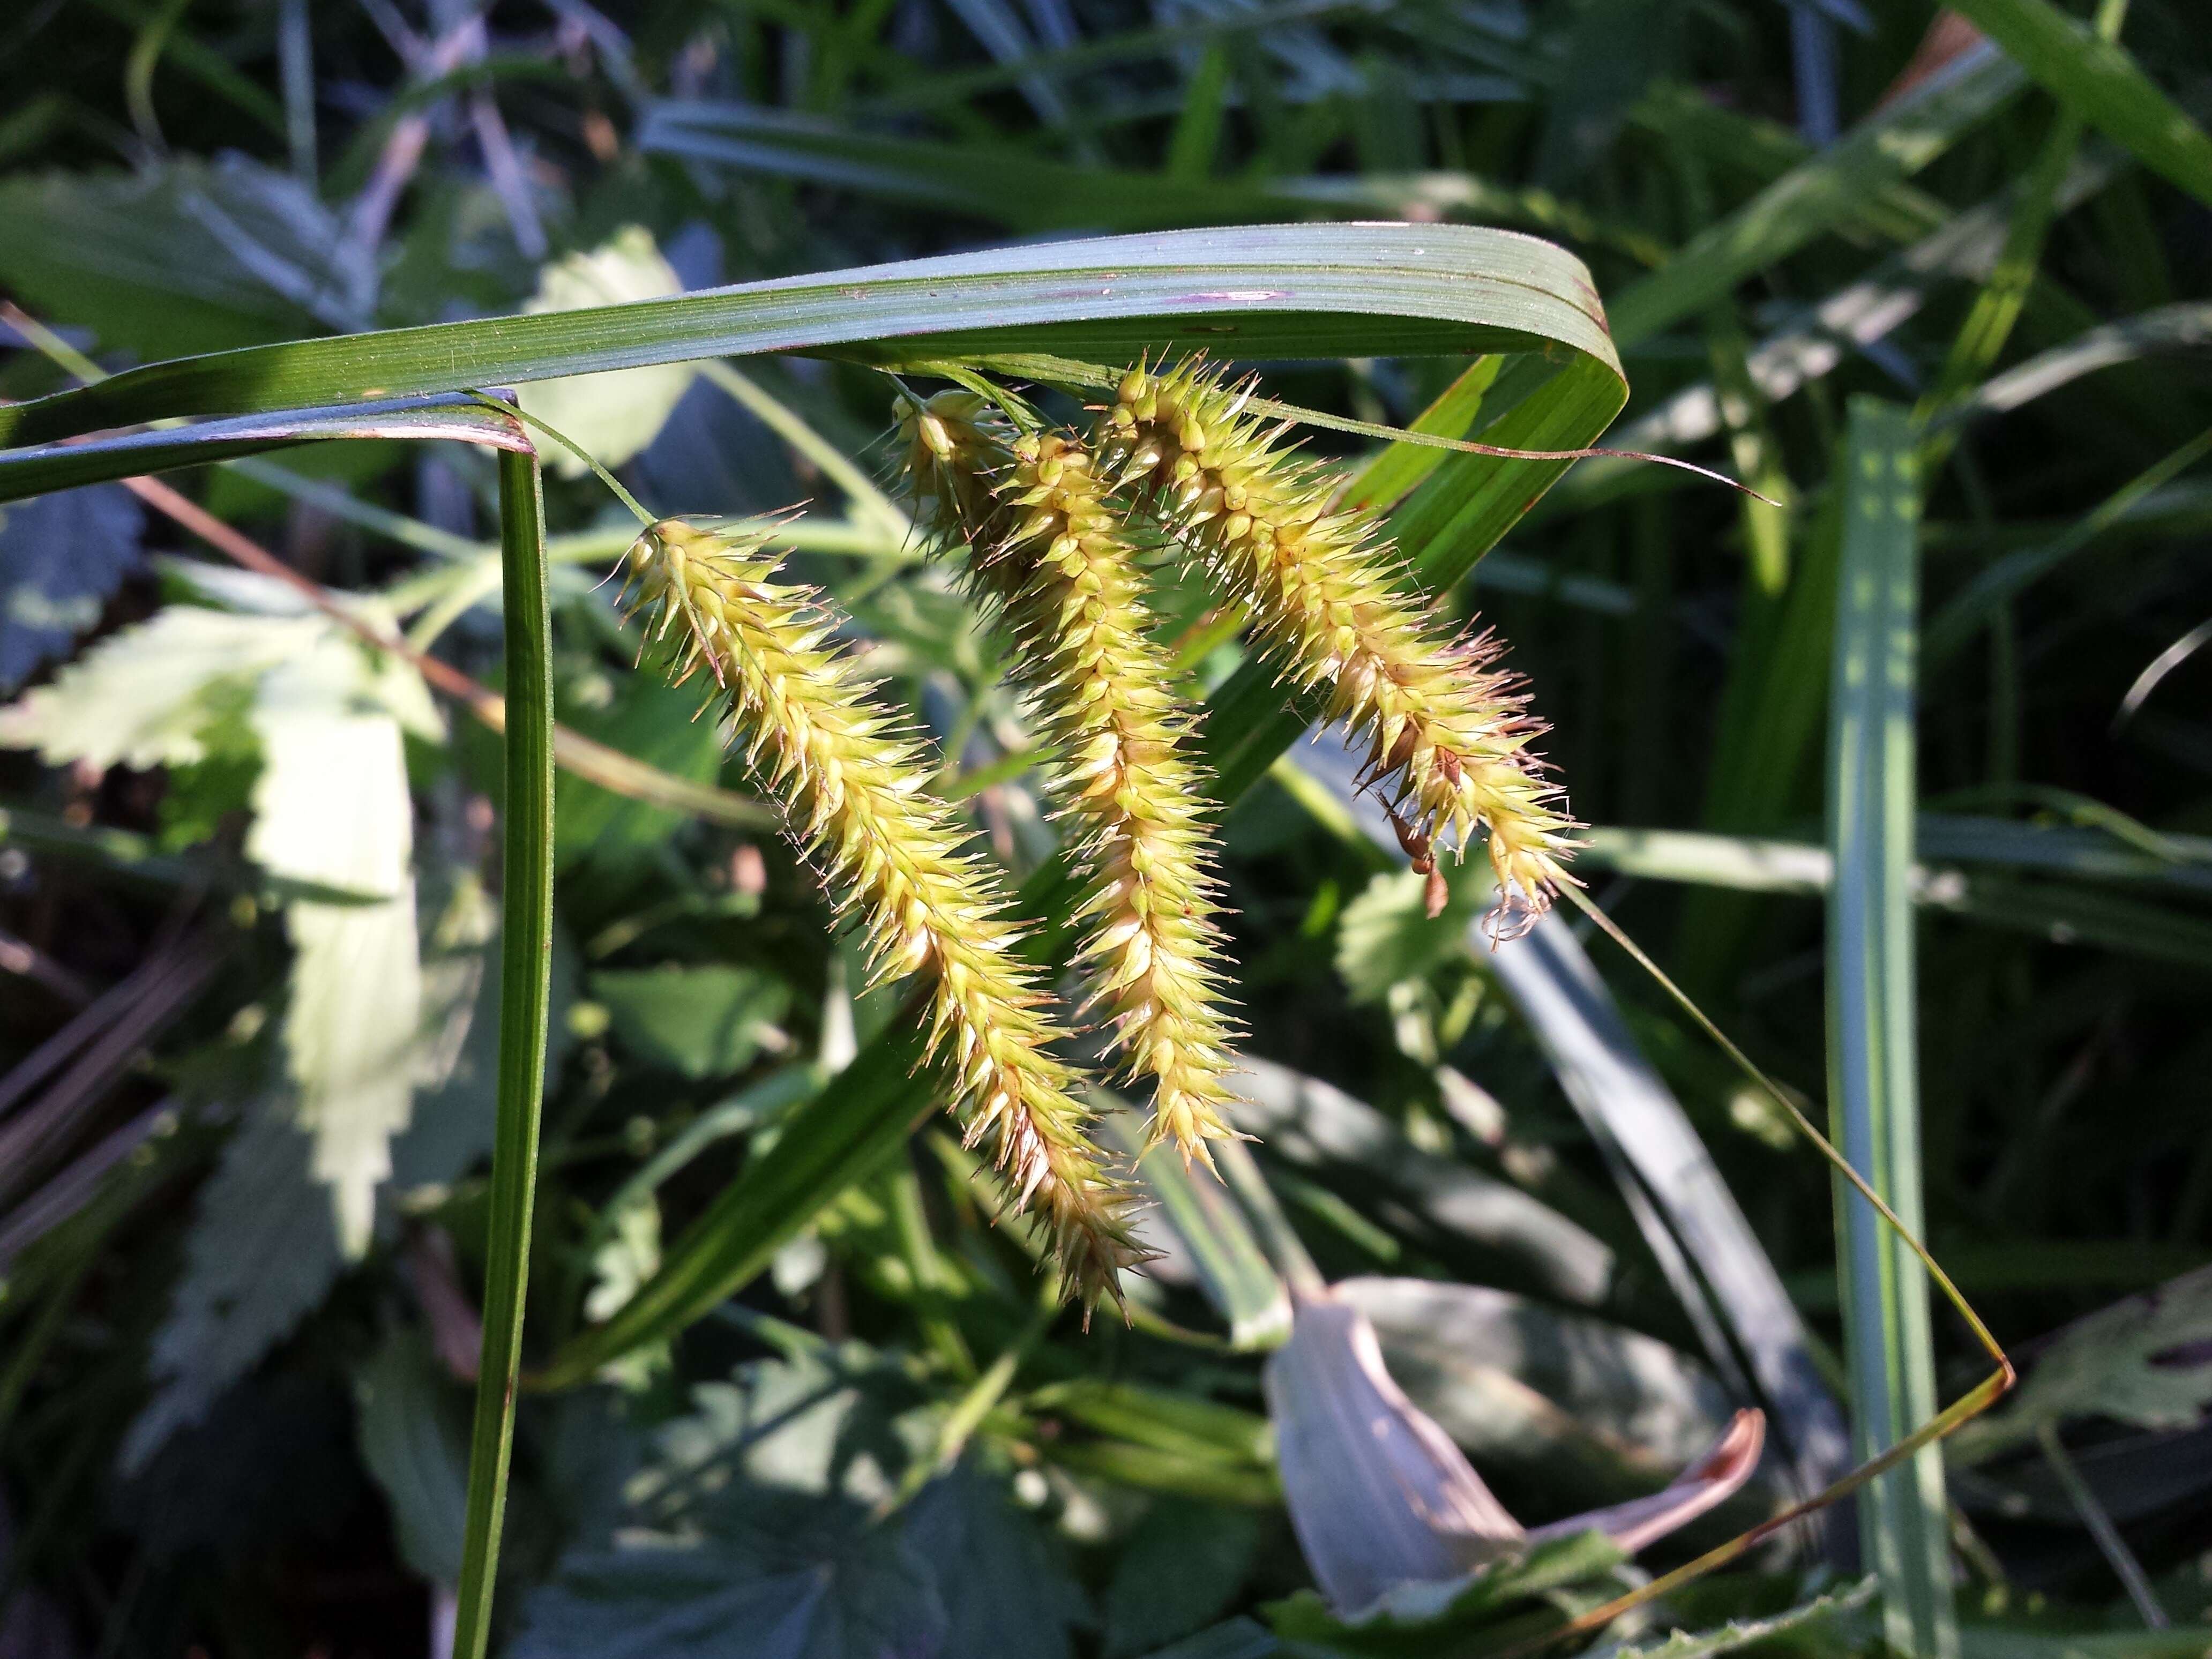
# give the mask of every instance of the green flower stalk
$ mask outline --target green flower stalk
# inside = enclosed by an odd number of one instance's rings
[[[1491,856],[1516,930],[1525,930],[1571,878],[1564,867],[1571,823],[1528,745],[1546,727],[1528,712],[1516,678],[1496,666],[1500,647],[1488,635],[1446,641],[1401,589],[1398,562],[1366,514],[1332,507],[1330,482],[1318,465],[1295,457],[1261,418],[1245,412],[1250,389],[1231,385],[1222,370],[1189,361],[1165,371],[1130,370],[1099,424],[1099,471],[1139,495],[1206,566],[1224,593],[1249,605],[1261,641],[1301,687],[1327,686],[1328,718],[1345,722],[1368,744],[1367,779],[1389,790],[1393,817],[1417,866],[1433,872],[1432,848],[1449,836],[1459,854],[1478,827],[1487,831]]]
[[[1091,1308],[1103,1297],[1118,1297],[1117,1270],[1141,1258],[1127,1230],[1127,1194],[1108,1176],[1085,1132],[1088,1114],[1070,1092],[1074,1073],[1049,1052],[1064,1034],[1045,1008],[1046,995],[1017,954],[1018,934],[991,872],[963,848],[967,836],[956,817],[924,788],[930,769],[918,746],[871,697],[872,686],[829,641],[833,620],[812,589],[772,581],[778,561],[763,551],[764,539],[668,520],[651,526],[631,547],[627,562],[633,610],[653,612],[654,637],[675,635],[674,683],[708,670],[751,738],[747,760],[763,767],[836,909],[861,918],[872,973],[878,981],[918,972],[931,975],[931,1053],[951,1052],[955,1107],[970,1145],[987,1139],[1020,1209],[1033,1206],[1047,1224],[1066,1285]]]
[[[1077,851],[1089,888],[1077,918],[1087,933],[1078,961],[1091,987],[1085,1012],[1102,1011],[1127,1077],[1152,1083],[1154,1102],[1148,1146],[1167,1140],[1212,1167],[1206,1142],[1234,1134],[1222,1114],[1231,1097],[1231,1026],[1221,1006],[1223,943],[1200,769],[1188,757],[1189,721],[1176,705],[1174,664],[1150,635],[1153,622],[1123,523],[1127,512],[1110,498],[1081,443],[1057,432],[1013,436],[978,397],[956,391],[902,407],[908,472],[933,531],[969,545],[975,581],[994,601],[1014,648],[1015,673],[1058,760],[1048,771],[1065,817],[1079,827]]]

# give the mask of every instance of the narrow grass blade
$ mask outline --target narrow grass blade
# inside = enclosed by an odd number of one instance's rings
[[[2085,27],[2045,0],[1956,0],[1956,9],[1978,26],[2030,76],[2069,110],[2125,147],[2147,166],[2207,205],[2212,205],[2212,138],[2156,86],[2126,50]]]
[[[1610,307],[1616,341],[1631,347],[1710,306],[1746,276],[1771,265],[1860,210],[1885,187],[1919,171],[2011,96],[2022,83],[2018,70],[1991,49],[1971,52],[1854,129],[1851,132],[1693,238],[1663,267],[1626,290]]]
[[[919,259],[574,311],[449,323],[233,350],[129,370],[100,384],[0,409],[0,444],[38,443],[166,416],[239,414],[532,380],[707,357],[785,351],[842,357],[889,368],[1042,351],[1088,361],[1125,362],[1160,348],[1232,349],[1241,359],[1538,351],[1558,346],[1619,376],[1618,361],[1588,270],[1565,251],[1528,236],[1462,225],[1277,225],[1078,240]]]
[[[483,1340],[470,1459],[464,1551],[453,1652],[461,1659],[481,1659],[486,1650],[503,1521],[528,1273],[549,1016],[552,911],[553,743],[550,618],[538,466],[534,455],[502,453],[499,460],[505,593],[507,723],[497,1116],[492,1170]]]
[[[1931,666],[1944,661],[1968,642],[2022,590],[2049,574],[2070,557],[2093,545],[2146,501],[2212,453],[2212,428],[2206,429],[2156,461],[2046,542],[2014,551],[1985,568],[1948,601],[1927,626],[1926,653]]]
[[[2212,345],[2212,301],[2181,301],[2086,330],[2074,339],[2037,356],[1988,380],[1972,398],[1960,404],[1955,419],[2012,411],[2087,374],[2158,353],[2198,349]]]
[[[1102,1120],[1103,1133],[1126,1155],[1133,1159],[1136,1178],[1158,1206],[1158,1218],[1182,1242],[1206,1297],[1231,1326],[1231,1347],[1238,1352],[1273,1349],[1288,1339],[1292,1312],[1288,1288],[1274,1269],[1228,1188],[1204,1166],[1186,1163],[1174,1146],[1158,1146],[1143,1156],[1143,1124],[1120,1101],[1097,1090],[1093,1097],[1117,1115]]]
[[[328,441],[355,439],[451,440],[527,453],[532,446],[517,421],[478,406],[434,396],[229,419],[74,443],[59,443],[0,453],[0,501],[12,501],[56,490]]]
[[[1914,937],[1910,886],[1914,848],[1919,428],[1905,410],[1869,398],[1851,404],[1844,481],[1845,503],[1831,690],[1828,832],[1835,872],[1828,903],[1828,1012],[1832,1133],[1837,1146],[1916,1235],[1922,1231]],[[1926,1273],[1914,1255],[1838,1180],[1836,1196],[1847,1356],[1853,1384],[1855,1448],[1863,1460],[1898,1444],[1938,1410]],[[1958,1653],[1941,1455],[1931,1448],[1874,1484],[1860,1510],[1865,1554],[1882,1578],[1885,1632],[1896,1650],[1941,1659]]]
[[[2002,254],[1955,337],[1934,385],[1923,398],[1915,412],[1923,422],[1954,404],[1992,370],[2009,338],[2039,265],[2049,229],[2057,214],[2058,196],[2080,144],[2083,123],[2072,108],[2061,108],[2037,158],[2019,183]],[[2096,19],[2096,33],[2101,40],[2117,37],[2129,0],[2102,0]],[[1942,462],[1955,438],[1946,435],[1931,440],[1923,460],[1931,473]]]

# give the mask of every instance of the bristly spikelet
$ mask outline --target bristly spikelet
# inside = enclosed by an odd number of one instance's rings
[[[1494,666],[1499,648],[1487,635],[1446,641],[1399,588],[1397,559],[1365,514],[1332,508],[1330,483],[1319,466],[1293,457],[1264,422],[1245,411],[1249,389],[1230,385],[1221,370],[1188,362],[1161,372],[1132,369],[1099,424],[1099,470],[1119,487],[1133,488],[1206,565],[1220,587],[1249,605],[1262,643],[1300,686],[1327,686],[1329,718],[1344,721],[1368,742],[1368,777],[1388,788],[1401,837],[1419,864],[1428,865],[1433,844],[1449,836],[1461,852],[1477,825],[1488,830],[1490,854],[1511,910],[1528,924],[1572,878],[1564,868],[1571,823],[1528,744],[1546,728],[1527,712],[1515,678]]]
[[[1231,1031],[1220,1004],[1223,951],[1200,770],[1188,757],[1189,720],[1176,705],[1174,664],[1156,642],[1121,506],[1110,500],[1082,444],[1060,433],[1013,435],[975,396],[951,392],[902,409],[908,472],[927,525],[946,540],[967,544],[975,583],[994,601],[1013,645],[1014,670],[1045,737],[1060,752],[1048,775],[1081,837],[1077,851],[1090,886],[1079,917],[1087,933],[1079,960],[1091,988],[1087,1006],[1109,1014],[1109,1040],[1130,1078],[1152,1084],[1155,1103],[1148,1145],[1171,1139],[1185,1156],[1212,1163],[1206,1141],[1234,1134],[1222,1114],[1231,1098]]]
[[[960,823],[922,787],[930,768],[845,655],[828,642],[833,623],[812,589],[773,582],[777,560],[763,552],[763,541],[665,520],[638,538],[627,559],[633,608],[653,612],[655,637],[676,636],[675,682],[708,669],[726,694],[741,726],[751,732],[749,762],[773,756],[766,772],[784,804],[794,834],[816,859],[833,906],[862,920],[872,969],[879,980],[921,971],[932,976],[931,1050],[952,1053],[956,1109],[970,1145],[987,1138],[1021,1208],[1033,1203],[1048,1224],[1066,1282],[1088,1306],[1118,1293],[1116,1270],[1139,1259],[1122,1215],[1127,1196],[1106,1175],[1085,1133],[1086,1110],[1069,1094],[1073,1073],[1048,1051],[1061,1036],[1033,975],[1016,956],[1017,933],[989,871],[965,851]]]

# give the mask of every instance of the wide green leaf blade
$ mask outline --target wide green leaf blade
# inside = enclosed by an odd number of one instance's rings
[[[239,414],[552,378],[720,356],[786,351],[842,357],[890,367],[1044,352],[1091,361],[1127,361],[1159,349],[1223,350],[1247,358],[1539,351],[1560,348],[1620,374],[1602,311],[1585,267],[1556,246],[1512,233],[1463,226],[1255,226],[1110,238],[975,252],[772,281],[610,307],[438,325],[252,348],[151,365],[89,386],[0,410],[0,443],[32,444],[167,416]]]
[[[1922,1230],[1914,935],[1911,887],[1914,845],[1920,428],[1903,409],[1863,398],[1851,404],[1843,484],[1845,494],[1830,694],[1828,833],[1834,873],[1828,899],[1828,1021],[1834,1144],[1917,1236]],[[1938,1413],[1926,1271],[1891,1229],[1838,1178],[1837,1201],[1847,1359],[1853,1385],[1855,1452],[1863,1462],[1902,1441]],[[1882,1578],[1884,1629],[1893,1649],[1936,1659],[1958,1653],[1941,1452],[1932,1445],[1869,1487],[1860,1510],[1863,1548]]]

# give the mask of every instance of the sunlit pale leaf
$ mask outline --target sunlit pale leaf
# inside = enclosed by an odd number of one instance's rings
[[[387,715],[341,713],[305,690],[303,675],[279,672],[264,688],[257,718],[264,763],[253,795],[257,817],[246,845],[250,856],[271,872],[383,896],[383,902],[339,906],[301,902],[289,908],[287,919],[296,954],[283,1036],[301,1125],[315,1137],[314,1174],[331,1188],[343,1249],[351,1257],[366,1250],[373,1222],[374,1189],[391,1172],[389,1142],[410,1121],[414,1048],[422,1019],[422,990],[410,855],[412,813],[398,723]]]
[[[531,383],[519,392],[523,410],[572,439],[606,466],[619,465],[643,450],[651,442],[690,386],[696,371],[687,364],[664,364],[606,374]],[[574,254],[544,267],[537,293],[525,308],[528,314],[562,312],[681,294],[683,283],[661,255],[649,231],[631,225],[592,252]],[[558,443],[542,445],[547,465],[560,476],[580,478],[589,471],[586,463]]]
[[[111,635],[57,678],[0,714],[0,745],[33,748],[52,765],[80,761],[99,769],[117,765],[143,768],[196,762],[205,756],[204,729],[247,701],[258,674],[310,651],[330,626],[319,618],[237,616],[196,606],[172,606],[144,623]]]

